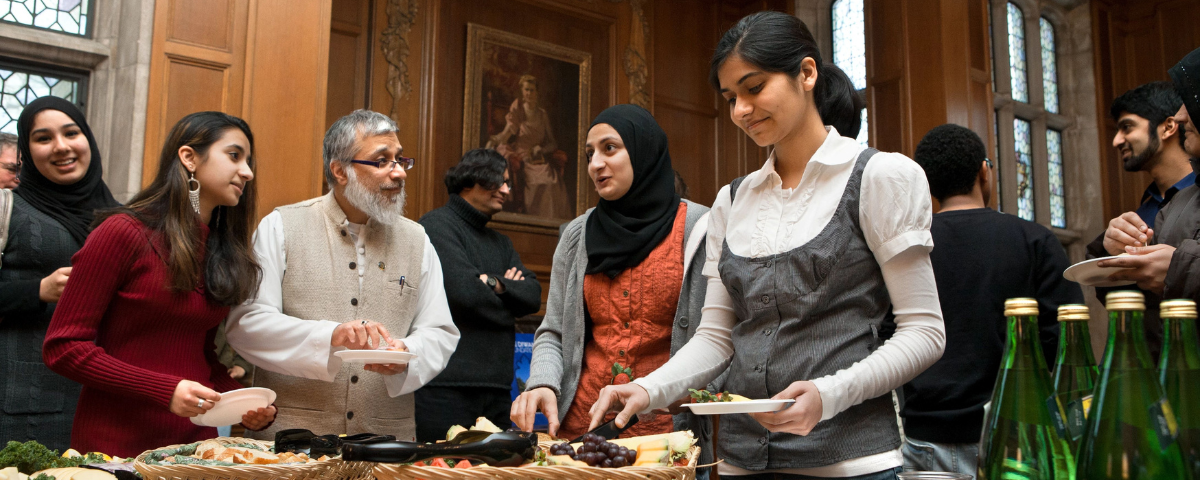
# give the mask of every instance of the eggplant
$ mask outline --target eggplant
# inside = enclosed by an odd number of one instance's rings
[[[502,432],[491,434],[479,441],[456,444],[449,443],[385,442],[368,444],[356,443],[347,443],[342,445],[342,459],[346,461],[365,461],[381,463],[410,463],[435,458],[469,459],[500,467],[518,466],[533,458],[537,451],[537,438],[535,434],[527,432]]]

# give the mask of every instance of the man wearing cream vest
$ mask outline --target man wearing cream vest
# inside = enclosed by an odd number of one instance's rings
[[[396,435],[401,440],[415,439],[413,392],[443,371],[460,338],[447,305],[440,262],[421,225],[403,217],[405,172],[414,160],[403,156],[393,120],[376,112],[357,110],[333,123],[324,139],[324,173],[331,192],[321,197],[278,208],[262,220],[255,234],[254,249],[264,273],[256,299],[230,311],[226,333],[229,344],[255,366],[254,385],[275,390],[278,413],[273,425],[261,432],[246,432],[256,438],[273,439],[276,431],[300,427],[318,434],[354,434],[367,432]],[[417,355],[408,365],[367,365],[343,363],[334,351],[376,348],[382,342]]]

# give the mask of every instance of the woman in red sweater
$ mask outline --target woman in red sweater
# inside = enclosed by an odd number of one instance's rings
[[[201,112],[186,116],[172,129],[162,151],[156,180],[125,207],[98,216],[99,224],[73,259],[72,279],[61,298],[46,335],[43,351],[44,362],[53,370],[83,385],[72,429],[72,446],[81,451],[97,451],[122,456],[135,456],[148,449],[216,437],[216,428],[195,426],[188,418],[204,413],[220,401],[220,392],[242,388],[218,361],[213,344],[216,329],[231,308],[254,295],[261,275],[250,245],[250,230],[255,210],[253,136],[245,121],[219,112]],[[242,424],[253,431],[264,428],[275,418],[274,406],[245,413]]]

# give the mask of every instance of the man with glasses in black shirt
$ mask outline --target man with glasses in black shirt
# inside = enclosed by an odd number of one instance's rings
[[[510,426],[511,390],[514,373],[515,319],[539,311],[541,304],[541,287],[534,274],[524,267],[509,238],[487,226],[493,215],[501,211],[510,198],[511,184],[508,161],[494,149],[476,149],[466,153],[459,163],[446,172],[444,182],[450,197],[445,206],[431,211],[420,219],[440,257],[448,304],[455,324],[461,333],[461,339],[445,370],[430,383],[416,392],[417,436],[420,442],[433,442],[445,438],[451,425],[471,426],[477,417],[485,417],[502,429]]]
[[[1069,263],[1065,250],[1052,232],[1040,225],[987,208],[992,194],[994,170],[983,143],[972,130],[949,123],[932,129],[917,146],[913,159],[925,170],[932,194],[941,203],[932,220],[931,232],[935,247],[930,254],[946,329],[946,349],[940,360],[903,387],[903,415],[907,439],[903,449],[905,470],[948,471],[975,475],[985,404],[989,401],[1001,359],[1006,331],[1003,305],[1006,298],[1025,297],[1037,298],[1041,314],[1039,323],[1042,348],[1048,364],[1053,364],[1058,338],[1056,311],[1060,304],[1083,303],[1081,288],[1061,275]]]

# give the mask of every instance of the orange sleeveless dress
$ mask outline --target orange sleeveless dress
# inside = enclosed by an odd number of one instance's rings
[[[626,374],[613,375],[614,363],[630,369],[634,378],[647,375],[665,364],[670,357],[671,337],[684,271],[683,265],[686,218],[686,204],[681,201],[671,233],[638,265],[610,279],[605,273],[586,274],[583,289],[586,308],[592,320],[591,333],[585,347],[582,369],[575,396],[562,422],[558,436],[570,439],[586,433],[591,419],[589,411],[602,388],[613,383],[627,383],[631,378]],[[627,437],[665,433],[673,430],[671,415],[656,415],[652,420],[644,419],[620,436]],[[616,414],[609,414],[605,420],[611,420]]]

